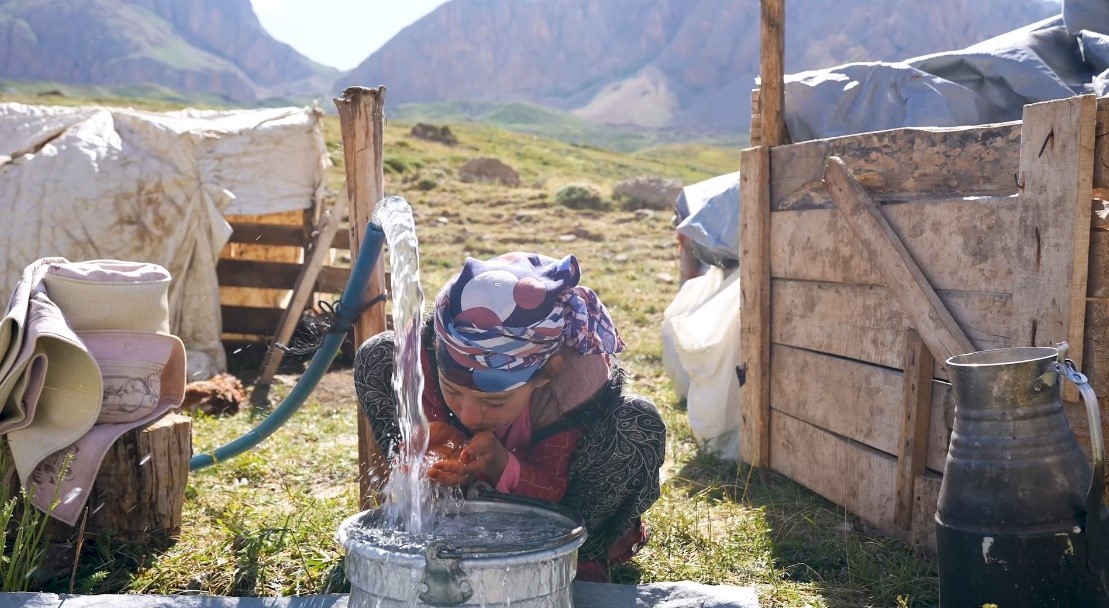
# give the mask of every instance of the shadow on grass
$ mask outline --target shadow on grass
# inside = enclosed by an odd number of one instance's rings
[[[48,546],[46,563],[41,574],[41,590],[45,592],[87,594],[119,593],[126,589],[136,574],[157,561],[160,556],[172,548],[178,541],[165,537],[151,538],[140,541],[126,541],[106,535],[88,537],[78,548],[76,541],[54,542]],[[76,556],[76,569],[73,563]]]
[[[780,579],[805,584],[815,590],[832,608],[860,606],[929,608],[939,605],[936,563],[902,541],[883,536],[840,507],[776,472],[718,459],[699,450],[668,482],[673,488],[708,504],[730,503],[761,514],[764,525],[756,526],[765,538],[752,543],[752,551],[767,550]]]

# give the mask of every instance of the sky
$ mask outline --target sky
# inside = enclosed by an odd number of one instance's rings
[[[448,0],[251,0],[254,10],[262,24],[273,37],[294,47],[298,52],[319,63],[344,70],[355,67],[402,29],[427,14]]]

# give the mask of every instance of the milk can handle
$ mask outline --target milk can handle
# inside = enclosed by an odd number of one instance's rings
[[[1093,534],[1089,528],[1097,526],[1104,498],[1105,452],[1102,430],[1100,411],[1097,398],[1085,375],[1079,372],[1072,360],[1068,359],[1062,362],[1053,362],[1052,366],[1055,371],[1075,384],[1086,407],[1093,460],[1093,476],[1086,501],[1087,515],[1087,532]]]

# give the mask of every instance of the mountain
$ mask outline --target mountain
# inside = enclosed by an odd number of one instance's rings
[[[271,97],[309,98],[328,91],[339,71],[313,62],[267,34],[256,17],[249,0],[0,0],[0,79],[27,81],[49,81],[81,85],[158,85],[189,94],[215,94],[234,103],[253,103]]]
[[[594,122],[661,127],[698,127],[734,131],[745,130],[759,63],[759,2],[750,0],[451,0],[404,30],[335,83],[334,91],[351,84],[388,85],[390,103],[453,101],[530,102],[570,111]],[[933,52],[958,49],[1059,13],[1060,5],[1049,0],[789,0],[786,4],[786,68],[788,73],[864,60],[898,60]]]

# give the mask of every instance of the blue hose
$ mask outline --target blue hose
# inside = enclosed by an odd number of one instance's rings
[[[301,406],[331,365],[350,329],[369,300],[366,290],[369,278],[380,257],[384,242],[384,232],[377,224],[369,222],[361,248],[353,266],[348,283],[340,298],[336,313],[335,325],[329,332],[299,380],[282,402],[258,425],[238,438],[212,451],[195,455],[189,462],[190,470],[194,471],[234,457],[256,446],[288,421]]]

